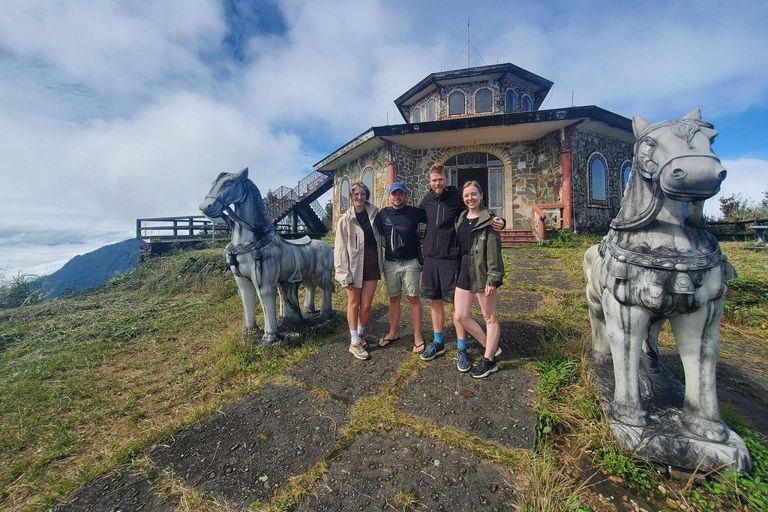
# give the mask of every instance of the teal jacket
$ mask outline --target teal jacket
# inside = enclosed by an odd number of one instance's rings
[[[481,206],[478,222],[471,232],[470,241],[469,262],[470,288],[472,293],[482,293],[487,285],[498,287],[503,284],[503,278],[505,274],[502,256],[500,234],[492,228],[493,215],[488,209]],[[464,210],[454,224],[457,232],[461,224],[467,215],[469,210]]]

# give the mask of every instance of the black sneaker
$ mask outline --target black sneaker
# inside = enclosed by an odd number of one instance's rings
[[[470,375],[474,378],[484,378],[494,372],[498,371],[498,367],[495,362],[496,361],[491,361],[486,358],[484,358],[470,371]]]

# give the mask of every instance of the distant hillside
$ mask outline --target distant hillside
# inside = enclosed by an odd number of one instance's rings
[[[60,295],[65,288],[75,291],[98,286],[110,279],[131,270],[137,266],[142,240],[134,238],[100,248],[87,254],[76,256],[69,261],[59,270],[45,278],[45,286],[49,290],[46,294],[46,300],[54,299]]]

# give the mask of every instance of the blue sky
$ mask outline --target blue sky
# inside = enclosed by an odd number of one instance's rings
[[[0,275],[11,277],[21,271],[39,275],[56,270],[72,256],[133,236],[135,218],[194,214],[217,173],[250,167],[252,178],[262,190],[295,185],[319,159],[370,127],[398,121],[392,101],[430,73],[466,66],[467,19],[470,23],[472,65],[511,62],[555,82],[544,108],[592,104],[628,117],[637,114],[653,121],[680,117],[696,107],[721,132],[714,146],[730,173],[722,191],[760,198],[768,186],[768,33],[768,3],[745,1],[488,1],[172,0],[6,0],[0,4],[0,226]],[[706,210],[716,212],[716,200]]]

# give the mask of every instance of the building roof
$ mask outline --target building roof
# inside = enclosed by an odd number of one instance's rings
[[[541,103],[552,87],[553,82],[510,63],[505,63],[436,73],[432,73],[395,100],[395,104],[403,117],[407,121],[408,115],[406,107],[413,105],[425,96],[443,86],[461,83],[489,81],[495,81],[507,74],[513,75],[529,83],[532,90]]]
[[[466,117],[428,122],[372,127],[347,143],[314,165],[314,170],[331,173],[346,164],[384,145],[389,141],[414,149],[420,149],[535,140],[570,125],[577,124],[582,129],[631,143],[635,140],[630,119],[595,106],[582,106],[559,109],[533,111],[475,117]]]

